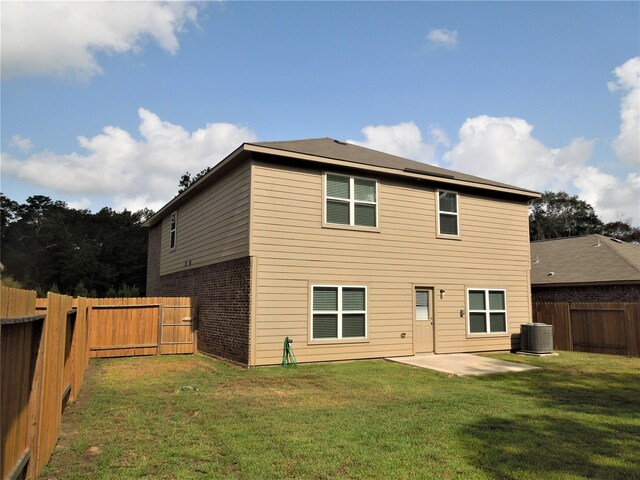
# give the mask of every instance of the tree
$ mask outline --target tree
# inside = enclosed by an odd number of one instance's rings
[[[631,220],[620,218],[621,219],[605,224],[600,233],[609,237],[614,238],[631,243],[640,244],[640,228],[631,226]]]
[[[60,217],[63,211],[67,208],[65,202],[53,201],[48,197],[38,195],[27,198],[26,203],[18,206],[13,213],[11,222],[2,223],[2,262],[10,273],[27,288],[34,288],[39,285],[53,283],[42,270],[46,267],[40,259],[44,258],[55,258],[56,251],[68,236]],[[3,209],[12,202],[7,199],[3,201]]]
[[[106,207],[96,213],[69,208],[64,202],[55,201],[45,196],[32,196],[23,204],[19,204],[2,195],[0,204],[2,211],[2,221],[0,231],[2,246],[0,250],[1,261],[6,266],[6,275],[11,275],[26,288],[34,289],[43,294],[53,284],[63,293],[73,295],[81,283],[80,291],[86,296],[105,295],[110,286],[126,284],[140,292],[146,282],[147,230],[141,225],[154,213],[148,209],[132,212],[126,210],[118,212]]]
[[[179,187],[178,193],[181,193],[198,180],[208,173],[211,169],[211,167],[207,167],[194,176],[192,177],[189,171],[185,172],[180,178]]]
[[[542,194],[541,198],[531,201],[529,205],[529,216],[530,240],[542,240],[578,236],[602,232],[603,223],[596,214],[592,206],[575,195],[571,196],[565,192],[553,192],[547,191]]]
[[[19,204],[5,196],[4,194],[0,193],[0,221],[3,231],[8,225],[10,223],[16,219],[17,213],[19,208]]]
[[[3,275],[0,280],[1,285],[6,287],[13,288],[22,288],[22,284],[16,280],[13,276],[9,275],[5,276],[6,275]]]
[[[85,286],[83,281],[81,280],[80,280],[77,285],[74,292],[74,296],[77,297],[88,297],[89,292],[88,291]]]

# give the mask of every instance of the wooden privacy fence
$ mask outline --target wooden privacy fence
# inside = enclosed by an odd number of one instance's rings
[[[36,299],[36,292],[2,287],[0,293],[0,479],[37,478],[52,453],[58,438],[61,422],[61,413],[68,401],[74,401],[82,384],[89,357],[107,357],[195,352],[195,318],[196,300],[188,297],[166,298],[84,299],[49,293],[47,299]]]
[[[553,325],[553,337],[554,349],[560,350],[577,351],[635,356],[640,356],[640,303],[586,303],[554,302],[533,302],[533,322],[541,322]]]
[[[88,361],[87,342],[87,324],[85,299],[77,299],[78,310],[71,310],[73,298],[50,293],[47,298],[48,310],[46,315],[35,313],[36,292],[2,287],[0,293],[0,346],[1,350],[0,367],[0,412],[1,458],[0,473],[2,479],[27,478],[36,478],[48,460],[58,439],[62,411],[67,402],[74,400],[81,385]]]
[[[111,357],[168,354],[177,354],[196,353],[196,327],[195,320],[196,300],[189,297],[164,298],[160,297],[146,297],[148,298],[92,299],[89,304],[89,340],[91,357]]]
[[[89,357],[93,358],[100,357],[105,358],[127,356],[138,356],[164,354],[184,354],[195,353],[196,349],[197,334],[195,321],[197,305],[196,299],[191,297],[142,297],[138,298],[111,298],[87,299]],[[37,311],[47,311],[47,299],[37,299],[36,304]]]

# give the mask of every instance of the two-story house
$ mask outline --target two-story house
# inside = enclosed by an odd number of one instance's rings
[[[410,355],[425,352],[443,353],[506,350],[517,345],[520,324],[531,322],[530,257],[527,201],[538,196],[536,192],[413,161],[328,138],[283,142],[245,143],[149,219],[148,295],[190,295],[198,297],[198,350],[250,365],[264,365],[281,363],[285,336],[292,338],[295,355],[300,362],[357,359]]]

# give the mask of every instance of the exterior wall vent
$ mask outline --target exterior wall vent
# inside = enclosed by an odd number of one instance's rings
[[[529,353],[541,354],[553,352],[553,348],[552,325],[541,323],[530,323],[521,325],[521,351]]]

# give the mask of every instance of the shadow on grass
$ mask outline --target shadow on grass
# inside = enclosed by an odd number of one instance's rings
[[[549,416],[524,415],[518,419],[489,417],[462,430],[462,438],[468,456],[472,463],[493,478],[517,479],[526,478],[558,478],[575,477],[630,480],[640,478],[640,461],[637,456],[640,440],[637,426],[608,423],[591,424],[587,421]]]
[[[640,371],[638,374],[628,373],[596,373],[576,375],[554,373],[550,374],[524,376],[509,385],[507,389],[520,395],[528,395],[539,401],[542,406],[559,409],[564,411],[612,417],[627,416],[640,416]]]
[[[461,437],[471,462],[494,478],[560,478],[573,477],[617,479],[640,479],[640,377],[640,373],[575,373],[555,371],[514,377],[496,387],[522,398],[527,397],[534,401],[540,414],[511,415],[507,418],[500,416],[487,417],[463,429]]]

